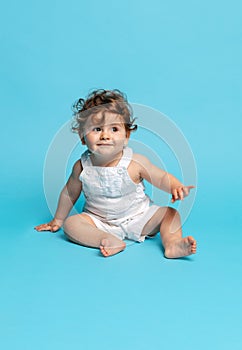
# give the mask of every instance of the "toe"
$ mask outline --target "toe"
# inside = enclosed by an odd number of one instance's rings
[[[104,250],[104,246],[100,246],[100,250],[103,256],[107,256],[107,253],[105,249]]]

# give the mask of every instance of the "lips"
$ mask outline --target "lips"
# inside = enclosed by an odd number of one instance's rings
[[[97,146],[113,146],[113,144],[102,143],[98,143],[100,144],[97,144]]]

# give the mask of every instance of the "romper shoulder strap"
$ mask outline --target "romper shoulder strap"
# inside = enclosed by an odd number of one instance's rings
[[[81,159],[80,159],[82,166],[83,170],[86,166],[92,166],[91,159],[90,161],[89,151],[87,150],[81,155]]]
[[[129,165],[132,159],[133,154],[133,150],[131,148],[127,147],[125,147],[123,151],[123,155],[119,163],[118,162],[118,166],[122,166],[123,167],[128,168]]]

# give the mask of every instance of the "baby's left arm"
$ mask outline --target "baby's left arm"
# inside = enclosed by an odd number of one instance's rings
[[[171,202],[173,203],[178,200],[182,200],[189,195],[190,191],[195,186],[186,186],[179,181],[176,177],[169,173],[159,168],[153,164],[145,157],[136,153],[134,156],[134,161],[138,163],[138,167],[140,170],[140,177],[146,180],[156,187],[166,192],[171,193],[172,197]]]

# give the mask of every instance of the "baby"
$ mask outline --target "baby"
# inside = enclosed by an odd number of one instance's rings
[[[80,98],[74,107],[75,123],[72,130],[78,133],[82,144],[86,145],[87,149],[73,167],[72,172],[60,195],[57,209],[54,217],[50,222],[34,227],[38,231],[48,230],[54,233],[63,226],[64,232],[70,240],[84,246],[99,248],[103,256],[107,257],[118,253],[124,250],[126,246],[124,239],[128,239],[141,242],[147,237],[155,236],[159,231],[164,250],[165,258],[177,258],[187,256],[196,253],[196,241],[192,236],[182,237],[181,221],[178,211],[171,207],[161,207],[153,204],[144,191],[143,179],[146,180],[156,187],[171,194],[173,203],[178,200],[183,200],[194,186],[187,186],[181,183],[177,178],[152,164],[147,157],[133,153],[132,149],[127,146],[131,132],[137,129],[132,116],[132,110],[124,94],[117,90],[98,90],[92,92],[85,100]],[[68,217],[69,213],[83,190],[85,203],[82,213]]]

